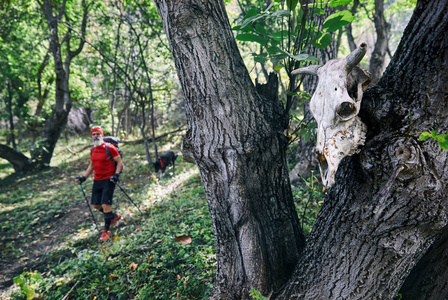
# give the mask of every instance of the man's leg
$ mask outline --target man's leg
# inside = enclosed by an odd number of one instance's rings
[[[103,212],[103,207],[102,209],[101,201],[103,190],[103,185],[101,181],[94,181],[94,183],[92,189],[91,203],[93,208],[100,211],[101,212]]]
[[[115,183],[109,181],[105,183],[105,187],[103,191],[102,198],[102,207],[104,215],[105,224],[105,228],[108,232],[109,230],[111,225],[115,225],[115,224],[121,217],[120,215],[113,213],[112,208],[112,200],[114,192],[115,187]]]

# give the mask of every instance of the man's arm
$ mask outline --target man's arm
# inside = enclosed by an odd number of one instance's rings
[[[115,173],[121,173],[122,169],[123,171],[123,166],[121,157],[122,156],[118,155],[113,158],[116,163],[116,169]]]
[[[76,182],[79,184],[81,184],[93,171],[94,170],[92,162],[90,160],[90,163],[87,169],[82,177],[84,177],[84,180],[81,181],[79,177],[76,178]]]
[[[120,155],[118,155],[113,158],[116,164],[115,175],[110,178],[112,179],[109,179],[115,183],[117,183],[119,179],[119,175],[123,168],[122,160]]]

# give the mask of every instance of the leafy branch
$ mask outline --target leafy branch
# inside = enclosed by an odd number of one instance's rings
[[[425,141],[431,138],[432,138],[437,141],[439,145],[443,150],[447,150],[448,152],[448,134],[438,134],[434,131],[430,131],[432,132],[424,132],[420,134],[419,138],[421,141]]]

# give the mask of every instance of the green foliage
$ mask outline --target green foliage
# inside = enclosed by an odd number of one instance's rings
[[[325,48],[330,44],[332,37],[331,33],[335,32],[354,20],[350,11],[345,10],[336,12],[328,17],[325,21],[321,30],[319,29],[310,16],[317,14],[324,14],[322,7],[322,3],[317,3],[301,7],[299,1],[295,1],[276,1],[264,10],[259,11],[258,7],[251,7],[233,29],[239,31],[235,38],[240,41],[245,42],[253,42],[259,44],[261,51],[253,54],[254,61],[260,63],[265,64],[269,59],[272,63],[274,69],[279,71],[283,66],[290,70],[293,63],[284,61],[285,59],[298,62],[316,62],[317,58],[304,52],[304,49],[310,44],[318,48]],[[346,4],[351,1],[343,0],[330,1],[329,7],[337,7]],[[283,8],[286,2],[286,9]]]
[[[421,141],[425,141],[431,138],[432,138],[437,141],[440,147],[445,150],[448,150],[448,134],[438,134],[434,131],[430,131],[432,132],[424,132],[420,134],[419,138]]]
[[[254,289],[252,289],[249,294],[252,298],[254,300],[267,300],[267,298],[262,295],[258,290]]]
[[[354,18],[350,11],[344,10],[342,11],[338,11],[331,15],[324,21],[323,26],[323,31],[326,32],[334,32],[340,29],[344,26],[352,22]]]
[[[85,144],[83,140],[71,140],[55,150],[58,167],[12,181],[8,178],[1,182],[0,207],[0,219],[9,221],[1,222],[0,235],[2,258],[9,260],[18,260],[26,262],[29,258],[24,245],[33,245],[42,241],[54,239],[55,248],[39,256],[39,277],[25,273],[17,277],[17,292],[12,288],[9,293],[37,293],[44,299],[60,299],[67,295],[73,299],[163,299],[203,299],[211,289],[216,263],[213,232],[204,191],[198,169],[178,158],[176,165],[176,174],[171,174],[169,169],[161,179],[151,175],[149,169],[142,164],[143,155],[141,145],[121,144],[126,154],[126,167],[121,177],[121,185],[144,212],[143,217],[118,189],[114,196],[114,210],[122,214],[124,220],[112,229],[113,237],[108,242],[98,243],[98,234],[93,224],[80,189],[74,182],[74,178],[87,168],[89,152],[85,151],[81,156],[67,155],[65,146],[78,150]],[[323,192],[313,175],[302,188],[293,188],[295,204],[305,232],[310,231],[322,202]],[[84,185],[87,196],[91,194],[91,183],[89,179]],[[250,295],[255,299],[264,299],[260,293],[254,290]],[[58,235],[58,231],[70,233],[66,236]],[[97,218],[101,223],[101,215],[95,212]]]
[[[27,300],[31,300],[35,298],[37,295],[36,291],[40,277],[39,273],[35,271],[36,272],[24,272],[13,279],[14,283],[19,286],[21,292],[25,295]]]
[[[204,192],[197,168],[183,162],[180,156],[176,162],[176,174],[170,174],[170,168],[162,179],[150,175],[150,170],[141,167],[142,145],[123,144],[122,147],[126,154],[126,168],[121,177],[122,186],[144,213],[142,217],[120,190],[116,190],[114,198],[114,209],[123,216],[123,221],[113,228],[113,239],[104,243],[97,242],[98,234],[92,222],[80,189],[74,182],[74,178],[87,168],[89,154],[86,150],[81,157],[66,156],[65,145],[55,150],[59,168],[24,177],[16,181],[1,182],[0,207],[0,219],[9,221],[1,223],[0,237],[2,257],[8,260],[27,260],[25,246],[57,238],[57,230],[71,232],[67,237],[61,236],[56,248],[39,256],[39,272],[41,276],[33,288],[44,299],[61,299],[68,294],[73,299],[202,299],[211,288],[216,265],[212,227]],[[67,144],[72,149],[81,148],[83,141],[72,141]],[[84,187],[89,198],[91,191],[90,177]],[[95,211],[97,219],[101,222],[101,215]],[[69,212],[79,209],[76,215]],[[65,223],[73,224],[69,229]]]
[[[308,123],[303,122],[301,119],[297,118],[297,115],[293,113],[292,115],[294,120],[295,120],[298,124],[295,129],[290,135],[288,138],[290,144],[295,142],[301,138],[303,137],[306,144],[307,142],[311,140],[311,138],[316,136],[317,130],[317,122],[315,121]]]
[[[314,175],[314,171],[309,178],[305,179],[302,178],[305,184],[298,187],[293,187],[293,195],[297,213],[298,213],[301,224],[302,229],[305,234],[309,234],[314,224],[321,206],[323,203],[325,195],[325,188],[321,184],[318,178]]]

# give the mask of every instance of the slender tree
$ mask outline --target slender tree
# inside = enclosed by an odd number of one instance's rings
[[[85,0],[82,0],[82,10],[80,19],[81,35],[79,39],[73,37],[72,25],[69,20],[78,20],[73,14],[69,19],[70,14],[66,6],[66,0],[62,1],[59,5],[54,1],[48,0],[38,0],[37,2],[47,22],[49,33],[48,39],[49,43],[49,51],[53,57],[54,62],[55,84],[55,103],[52,110],[50,118],[46,120],[41,131],[41,138],[38,146],[31,150],[31,159],[27,157],[22,153],[18,153],[13,149],[5,145],[0,146],[0,157],[4,158],[12,163],[16,172],[21,172],[28,171],[37,167],[44,167],[49,165],[57,142],[67,122],[69,113],[72,106],[71,93],[69,84],[70,70],[70,65],[73,59],[82,52],[85,41],[85,36],[87,21],[88,6]],[[36,117],[40,117],[44,100],[47,95],[42,90],[41,81],[40,77],[42,70],[37,70],[38,82],[38,100],[36,113]],[[78,41],[77,47],[73,51],[72,46],[74,40]],[[41,68],[45,68],[48,60],[44,58]],[[63,25],[65,30],[60,30]]]
[[[51,117],[46,122],[42,130],[42,137],[45,142],[45,146],[44,150],[33,154],[41,164],[49,164],[57,141],[68,120],[68,115],[72,107],[72,103],[69,85],[70,65],[72,61],[82,50],[84,46],[87,21],[88,6],[85,0],[82,1],[81,37],[75,51],[71,48],[72,38],[72,29],[68,23],[66,35],[61,39],[59,27],[61,22],[63,22],[63,18],[67,16],[66,5],[66,0],[63,0],[59,6],[56,6],[55,2],[50,0],[37,0],[40,6],[47,22],[49,30],[49,48],[54,60],[56,79],[55,77],[56,90],[55,103]],[[66,22],[71,23],[67,20]]]
[[[187,104],[188,131],[184,141],[184,154],[195,161],[200,170],[206,193],[214,229],[218,267],[211,299],[249,299],[248,291],[254,287],[264,295],[279,299],[394,299],[405,281],[423,256],[434,255],[426,272],[427,276],[410,281],[419,292],[429,288],[422,282],[432,278],[431,295],[437,294],[440,299],[448,297],[446,272],[430,273],[446,257],[440,247],[446,243],[448,205],[447,200],[448,154],[433,141],[420,142],[417,133],[432,130],[439,133],[448,132],[447,86],[448,36],[448,0],[420,0],[402,41],[388,69],[379,83],[364,94],[361,116],[368,127],[366,144],[360,154],[344,159],[336,176],[336,183],[330,190],[311,234],[305,243],[293,206],[285,158],[286,141],[282,133],[285,126],[284,114],[274,91],[253,85],[236,47],[222,1],[178,0],[156,0],[170,44]]]

